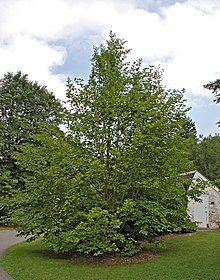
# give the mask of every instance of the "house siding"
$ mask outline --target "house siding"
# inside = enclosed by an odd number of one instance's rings
[[[188,213],[190,217],[191,220],[194,221],[198,222],[198,227],[201,228],[205,227],[207,228],[214,229],[218,229],[220,225],[220,191],[215,187],[210,185],[206,187],[204,191],[204,195],[208,195],[208,204],[204,205],[204,208],[198,206],[198,202],[193,201],[195,200],[190,200],[188,204]],[[209,180],[200,173],[197,171],[194,171],[186,173],[184,175],[190,174],[193,175],[192,182],[196,182],[196,180],[199,180],[208,182]],[[199,216],[204,217],[206,212],[207,212],[207,216],[204,220],[203,218],[203,223],[201,223],[195,219]],[[201,214],[202,212],[199,213],[202,215],[199,215],[197,211],[203,211],[204,215]],[[201,201],[202,205],[204,202],[203,200],[203,196],[201,196],[202,202]],[[207,222],[207,224],[206,224],[205,219]]]
[[[220,222],[220,194],[215,188],[209,187],[208,186],[207,191],[209,194],[209,227],[213,229],[215,229],[219,228]]]

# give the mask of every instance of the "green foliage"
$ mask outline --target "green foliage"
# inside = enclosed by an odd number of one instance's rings
[[[21,145],[18,152],[14,155],[18,165],[30,173],[26,180],[26,189],[18,193],[14,200],[18,207],[12,212],[11,222],[20,226],[20,234],[30,234],[34,237],[43,234],[45,239],[56,252],[78,252],[86,254],[100,255],[111,252],[116,252],[131,255],[139,251],[139,241],[169,232],[186,230],[186,200],[185,191],[179,175],[182,172],[189,169],[190,163],[188,159],[187,148],[188,138],[182,136],[187,110],[183,97],[184,91],[168,90],[162,85],[162,72],[154,66],[143,67],[140,59],[130,64],[128,60],[129,50],[125,49],[125,42],[117,38],[112,32],[106,45],[94,49],[91,73],[86,84],[82,80],[76,79],[72,82],[69,78],[67,84],[67,96],[70,109],[68,120],[68,135],[52,129],[32,137],[32,142]]]
[[[11,176],[11,172],[9,170],[5,170],[2,166],[1,170],[0,183],[1,188],[0,189],[0,195],[1,199],[0,206],[0,224],[4,222],[5,223],[7,223],[7,216],[8,210],[10,207],[10,199],[12,194],[13,196],[14,189],[18,181]]]
[[[209,82],[208,84],[204,85],[204,88],[211,90],[212,90],[212,93],[215,94],[216,98],[214,101],[217,103],[219,103],[220,101],[220,97],[219,93],[220,87],[220,79],[217,79],[213,82]]]
[[[220,79],[216,79],[214,82],[210,82],[207,84],[203,86],[203,87],[212,91],[212,92],[215,96],[214,102],[219,103],[220,103],[220,92],[219,94],[220,86]],[[220,121],[219,121],[217,123],[220,127]]]
[[[115,196],[121,195],[119,186],[124,185],[123,194],[133,195],[128,192],[135,192],[144,179],[146,184],[151,184],[153,178],[163,177],[170,173],[168,165],[177,173],[186,169],[185,147],[186,142],[181,135],[182,127],[185,122],[185,114],[187,110],[184,104],[183,93],[176,90],[167,90],[161,85],[162,75],[160,70],[152,66],[143,68],[140,59],[132,64],[126,61],[129,51],[124,48],[125,41],[116,38],[112,32],[106,46],[95,48],[92,60],[92,69],[87,84],[84,85],[82,80],[74,80],[73,84],[69,78],[67,96],[72,109],[70,120],[70,133],[91,151],[99,161],[101,172],[100,177],[108,204],[112,203]],[[111,195],[113,189],[115,194]]]
[[[62,251],[63,252],[73,250],[75,249],[77,252],[87,254],[92,254],[96,256],[103,254],[107,252],[115,252],[119,251],[117,244],[119,242],[123,242],[124,238],[122,234],[118,233],[118,228],[119,230],[121,224],[120,220],[116,218],[116,216],[109,213],[108,210],[104,210],[99,207],[94,207],[87,214],[82,221],[80,221],[76,227],[66,232],[61,232],[59,236],[55,237],[58,240],[54,240],[54,235],[45,238],[48,240],[52,237],[52,242],[48,242],[54,250],[55,245],[60,244],[61,247],[57,248],[58,252]]]
[[[106,208],[106,204],[98,188],[94,188],[89,182],[91,169],[94,168],[87,159],[85,150],[81,157],[77,156],[71,144],[67,142],[63,134],[54,132],[53,135],[43,134],[35,135],[33,139],[37,145],[26,143],[20,147],[20,153],[15,154],[18,164],[23,166],[31,173],[26,182],[26,190],[18,192],[15,198],[17,207],[12,213],[11,223],[18,226],[21,234],[33,234],[32,238],[43,234],[46,241],[55,252],[79,252],[87,254],[99,255],[108,252],[121,252],[128,255],[136,253],[139,249],[139,240],[146,239],[151,239],[156,236],[171,232],[187,232],[185,223],[186,217],[186,208],[185,197],[183,188],[171,179],[164,181],[163,186],[159,183],[150,187],[145,185],[145,193],[142,189],[142,198],[136,199],[126,199],[115,207],[115,211]]]
[[[194,232],[197,230],[197,226],[195,222],[193,222],[187,218],[185,217],[182,222],[181,225],[181,233],[185,233]]]
[[[195,143],[197,139],[197,133],[195,125],[195,121],[194,123],[189,117],[187,117],[184,124],[183,123],[183,128],[182,137],[189,139],[191,139],[191,144]]]
[[[23,183],[24,172],[16,166],[11,154],[16,150],[16,145],[31,141],[31,136],[39,131],[41,126],[47,126],[51,124],[55,124],[58,125],[61,121],[61,115],[62,107],[59,101],[55,99],[54,95],[48,91],[45,87],[40,86],[37,82],[30,82],[27,77],[27,76],[18,71],[16,74],[8,73],[0,80],[0,160],[0,172],[3,176],[0,182],[0,191],[2,198],[0,204],[1,214],[7,214],[7,209],[10,205],[10,200],[6,199],[13,194],[13,190],[19,188],[23,187]]]
[[[218,187],[220,187],[219,181],[220,177],[220,138],[219,134],[214,136],[210,136],[201,138],[197,144],[193,147],[192,156],[195,165],[197,170],[199,171],[210,180],[215,182]]]

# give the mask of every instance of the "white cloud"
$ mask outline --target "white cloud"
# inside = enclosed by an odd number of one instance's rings
[[[107,38],[110,30],[116,32],[118,36],[128,41],[127,46],[133,49],[131,59],[143,58],[148,63],[160,64],[164,70],[164,81],[167,86],[181,89],[185,87],[192,101],[196,95],[210,95],[209,91],[203,89],[202,85],[217,78],[220,72],[220,63],[219,56],[220,42],[218,38],[220,22],[220,2],[212,0],[200,0],[176,1],[176,4],[162,6],[153,13],[152,9],[156,2],[160,4],[164,1],[140,0],[119,1],[115,0],[29,0],[0,0],[0,53],[1,67],[0,72],[1,76],[7,71],[14,71],[21,70],[29,75],[30,79],[37,80],[42,84],[48,85],[48,89],[53,91],[60,97],[65,95],[64,76],[53,72],[53,67],[63,64],[68,56],[65,49],[65,44],[77,44],[79,39],[87,41],[85,46],[102,43]],[[172,3],[175,1],[168,1],[165,3]],[[151,5],[151,12],[147,10]]]
[[[189,5],[184,5],[176,4],[165,11],[165,26],[167,37],[170,47],[175,51],[176,55],[173,61],[164,66],[166,67],[165,75],[167,80],[175,86],[180,86],[185,87],[191,92],[195,94],[203,94],[208,92],[202,89],[202,85],[208,81],[216,78],[216,72],[218,72],[220,68],[220,62],[217,58],[219,52],[220,42],[211,39],[215,38],[218,31],[218,27],[220,23],[220,11],[216,10],[214,14],[204,14],[201,10]]]
[[[220,23],[220,10],[215,7],[211,2],[202,9],[209,9],[209,13],[204,13],[200,6],[195,4],[201,1],[192,1],[192,5],[189,1],[183,4],[178,3],[162,10],[163,15],[149,12],[145,10],[136,9],[125,11],[115,17],[114,22],[109,25],[109,29],[113,29],[119,36],[127,39],[129,47],[133,48],[133,58],[143,57],[148,62],[158,65],[159,63],[164,70],[164,81],[169,87],[181,88],[185,87],[191,94],[198,95],[211,95],[208,91],[203,89],[202,85],[216,78],[220,68],[220,61],[216,58],[219,56],[220,42],[216,37]]]
[[[188,0],[187,3],[189,5],[195,7],[195,8],[200,10],[205,13],[207,13],[214,14],[212,13],[217,11],[216,10],[220,9],[220,2],[217,0]]]
[[[71,23],[75,22],[70,19],[74,19],[75,15],[69,7],[64,1],[58,0],[13,0],[7,1],[1,0],[0,3],[4,1],[4,5],[1,8],[1,17],[4,17],[4,20],[1,25],[1,33],[9,36],[13,36],[18,33],[20,34],[38,38],[43,39],[59,39],[60,36],[62,36],[63,28]],[[75,9],[76,13],[77,11],[76,7]]]
[[[58,82],[61,80],[59,75],[53,75],[50,70],[54,65],[61,65],[65,58],[65,51],[61,48],[50,46],[41,41],[25,36],[18,35],[12,39],[6,44],[1,46],[0,51],[0,56],[1,66],[0,73],[2,78],[3,74],[9,71],[15,72],[19,70],[23,72],[28,74],[30,79],[39,81],[43,85],[48,85],[50,90],[58,93],[59,97],[61,97],[61,87],[63,89],[62,84]]]

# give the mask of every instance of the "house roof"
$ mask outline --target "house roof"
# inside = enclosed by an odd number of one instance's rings
[[[202,174],[198,171],[196,170],[192,170],[194,171],[191,171],[179,174],[182,176],[184,176],[188,178],[199,178],[204,181],[209,181],[209,179],[207,178]]]
[[[191,178],[191,184],[194,181],[199,180],[197,179],[208,182],[210,180],[207,178],[202,174],[198,171],[196,170],[192,170],[194,171],[184,172],[186,173],[181,173],[180,175],[185,177],[185,178],[190,180]],[[213,188],[216,192],[220,194],[220,190],[216,187],[210,184],[209,187]],[[186,183],[185,189],[186,188],[188,189],[190,186],[190,184]]]

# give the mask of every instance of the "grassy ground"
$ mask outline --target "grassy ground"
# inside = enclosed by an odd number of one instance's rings
[[[195,235],[178,237],[170,239],[164,241],[164,247],[159,248],[157,257],[153,259],[140,263],[133,264],[107,265],[81,264],[68,260],[55,258],[50,256],[46,247],[39,239],[33,243],[22,243],[14,246],[7,250],[2,261],[4,268],[17,280],[79,280],[134,280],[192,280],[220,280],[220,231],[202,231]]]

